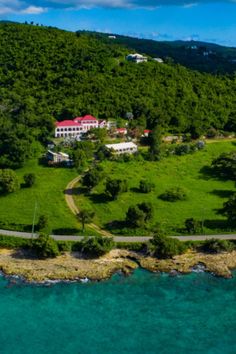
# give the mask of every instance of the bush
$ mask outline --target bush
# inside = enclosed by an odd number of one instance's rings
[[[139,185],[139,189],[141,193],[150,193],[154,188],[154,184],[145,180],[141,180]]]
[[[63,252],[61,253],[66,252],[71,252],[72,248],[72,242],[68,241],[59,241],[60,242],[57,242],[59,251],[60,253]]]
[[[135,206],[130,206],[126,214],[126,222],[128,226],[135,228],[140,228],[144,227],[144,224],[152,218],[153,214],[153,208],[152,204],[147,202],[143,202]]]
[[[175,187],[168,190],[161,195],[160,196],[159,198],[165,201],[174,202],[182,200],[186,200],[187,199],[187,195],[185,190],[179,187]]]
[[[201,232],[202,231],[201,222],[193,218],[190,218],[185,220],[185,227],[188,233],[191,234],[196,234]]]
[[[213,253],[230,252],[235,248],[233,243],[227,240],[214,239],[210,239],[205,241],[204,241],[202,246],[202,250],[206,252]]]
[[[151,242],[151,248],[155,256],[159,258],[171,258],[177,255],[182,254],[186,251],[186,245],[182,242],[177,239],[171,238],[164,235],[160,233],[156,234],[155,234],[153,238],[150,242]]]
[[[4,236],[0,235],[0,247],[3,248],[8,248],[12,249],[17,248],[29,248],[31,245],[31,240],[29,239],[19,238],[8,236]]]
[[[175,148],[175,154],[178,155],[182,156],[183,155],[189,154],[191,151],[190,145],[188,144],[180,144],[182,145],[177,145]]]
[[[37,225],[37,230],[40,231],[48,229],[49,223],[48,217],[45,215],[41,215],[39,218]]]
[[[25,187],[31,187],[35,184],[36,176],[34,173],[27,173],[29,174],[25,174],[23,178],[24,178],[24,181]]]
[[[12,193],[16,191],[20,188],[20,185],[19,180],[16,174],[13,170],[9,169],[3,169],[1,170],[0,171],[0,194]]]
[[[127,192],[128,190],[128,185],[126,180],[115,179],[107,178],[105,187],[105,191],[106,195],[110,197],[114,200],[117,199],[117,198],[120,193]]]
[[[107,237],[97,236],[89,238],[85,238],[82,242],[82,252],[83,252],[87,255],[93,257],[99,257],[107,253],[113,249],[115,244],[114,243],[113,238]]]
[[[228,221],[229,225],[234,226],[236,225],[236,193],[234,193],[229,199],[228,201],[224,203],[223,207],[224,208],[220,211],[227,216]]]
[[[33,241],[33,245],[32,247],[33,249],[40,258],[53,258],[59,255],[60,254],[57,242],[51,237],[48,235],[44,234],[40,234],[38,238],[34,240]]]

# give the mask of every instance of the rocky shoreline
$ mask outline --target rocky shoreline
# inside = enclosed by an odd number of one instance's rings
[[[173,274],[179,273],[183,274],[187,274],[192,272],[194,268],[199,266],[206,271],[225,278],[231,278],[232,274],[231,270],[236,269],[236,251],[228,253],[214,254],[207,254],[190,251],[183,255],[177,256],[172,259],[161,260],[151,257],[145,256],[139,253],[117,249],[98,259],[84,259],[80,253],[65,253],[65,254],[53,259],[42,260],[35,258],[28,252],[21,250],[0,249],[0,269],[5,276],[19,276],[27,282],[35,282],[40,283],[50,281],[71,281],[87,279],[97,281],[108,279],[116,272],[121,272],[126,275],[130,274],[139,267],[152,272],[163,272]]]

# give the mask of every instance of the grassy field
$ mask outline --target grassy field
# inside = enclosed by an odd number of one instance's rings
[[[70,234],[81,233],[81,225],[77,222],[76,218],[67,207],[64,197],[64,191],[68,182],[75,178],[77,174],[74,169],[43,167],[45,166],[38,165],[37,159],[27,163],[25,167],[16,171],[20,179],[21,183],[23,183],[23,174],[32,172],[36,174],[36,184],[31,188],[21,188],[18,192],[0,197],[0,227],[6,227],[10,229],[23,230],[27,231],[32,229],[31,228],[35,206],[35,202],[37,204],[36,215],[36,223],[39,215],[46,214],[49,218],[50,228],[54,234],[63,234],[66,232]],[[91,235],[91,231],[88,228],[87,233]]]
[[[224,152],[236,150],[235,142],[216,142],[207,145],[206,149],[193,154],[182,156],[173,156],[166,158],[159,162],[135,161],[124,163],[106,161],[102,163],[106,175],[115,178],[127,179],[130,188],[129,192],[120,195],[116,201],[108,201],[104,195],[104,180],[93,190],[92,195],[80,194],[75,197],[78,205],[84,208],[90,208],[94,210],[96,214],[94,222],[104,228],[107,224],[115,220],[119,221],[124,220],[126,212],[129,206],[144,201],[148,201],[152,203],[155,210],[154,218],[152,224],[161,223],[167,230],[171,234],[177,234],[182,232],[181,228],[183,228],[185,219],[193,217],[203,222],[204,226],[204,232],[208,233],[221,232],[227,228],[225,218],[217,213],[227,199],[235,188],[235,183],[232,181],[225,181],[213,178],[207,171],[207,166],[211,165],[212,160]],[[171,187],[181,187],[187,190],[188,199],[185,201],[180,201],[172,203],[161,200],[157,197]],[[142,194],[137,191],[140,179],[147,179],[155,184],[155,190],[148,194]]]

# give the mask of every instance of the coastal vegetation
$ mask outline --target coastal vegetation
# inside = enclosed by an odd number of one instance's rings
[[[224,152],[231,155],[235,149],[235,142],[222,141],[210,143],[202,150],[187,155],[172,155],[163,158],[159,161],[151,161],[145,160],[139,156],[132,158],[126,162],[107,160],[101,161],[100,165],[103,171],[103,175],[110,176],[115,180],[123,180],[124,176],[127,182],[127,192],[118,194],[114,200],[108,197],[106,191],[106,182],[103,178],[88,192],[78,185],[78,192],[74,196],[76,203],[95,211],[94,223],[104,228],[110,229],[114,233],[128,235],[138,234],[143,235],[152,233],[157,223],[161,223],[167,234],[200,233],[216,233],[233,231],[233,226],[228,224],[227,219],[221,211],[223,205],[235,191],[235,180],[217,176],[211,164]],[[150,204],[153,210],[152,217],[143,222],[144,214],[137,206],[144,202]],[[140,180],[148,181],[152,186],[151,191],[143,194],[140,190]],[[175,196],[175,203],[158,198],[166,193],[171,196]]]

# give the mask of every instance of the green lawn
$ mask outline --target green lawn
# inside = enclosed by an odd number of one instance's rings
[[[207,145],[206,149],[190,155],[182,156],[174,156],[166,158],[159,162],[140,162],[134,161],[126,163],[113,162],[107,161],[102,163],[106,175],[115,178],[123,178],[127,179],[130,188],[129,192],[120,195],[116,201],[108,201],[101,195],[104,191],[104,180],[94,190],[91,196],[83,194],[76,196],[76,202],[86,208],[90,208],[94,210],[96,214],[94,222],[103,227],[108,223],[115,220],[124,220],[126,211],[130,205],[134,205],[143,201],[149,201],[154,205],[155,212],[153,224],[159,222],[167,229],[169,233],[178,233],[179,228],[183,228],[185,219],[193,217],[199,220],[204,220],[204,232],[210,233],[221,232],[225,227],[225,222],[219,222],[225,218],[217,214],[217,209],[221,208],[223,204],[228,198],[235,188],[235,183],[232,181],[224,181],[215,179],[200,170],[205,166],[210,166],[213,159],[222,153],[227,151],[236,150],[236,146],[234,142],[215,142]],[[173,203],[160,200],[158,196],[168,189],[176,186],[184,188],[188,191],[188,199],[185,201],[180,201]],[[133,191],[132,188],[137,188],[141,179],[147,179],[155,184],[155,190],[148,194],[144,194]]]
[[[39,215],[44,214],[48,216],[52,232],[59,234],[64,233],[66,228],[68,233],[80,233],[80,226],[75,217],[68,208],[65,202],[64,195],[64,191],[69,181],[76,177],[77,173],[74,169],[45,167],[38,164],[36,160],[34,160],[27,163],[25,167],[16,171],[16,172],[20,179],[21,183],[23,183],[23,175],[26,173],[32,172],[36,174],[36,184],[31,188],[21,188],[18,192],[3,196],[0,197],[0,219],[1,227],[7,226],[9,229],[24,230],[31,229],[35,205],[35,202],[37,204],[36,215],[36,223]],[[87,233],[91,234],[91,230],[87,230]]]

